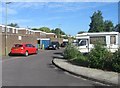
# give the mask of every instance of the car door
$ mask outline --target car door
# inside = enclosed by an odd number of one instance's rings
[[[30,44],[26,44],[26,49],[30,55],[32,52],[31,45]]]
[[[83,39],[85,40],[81,40],[78,45],[78,48],[81,53],[88,53],[88,44],[87,39]]]
[[[36,53],[36,50],[35,45],[34,47],[31,43],[30,45],[31,49],[31,53]]]

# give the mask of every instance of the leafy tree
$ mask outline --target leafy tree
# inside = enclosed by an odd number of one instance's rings
[[[106,20],[104,23],[104,31],[109,32],[113,31],[114,27],[112,21]]]
[[[120,34],[120,24],[117,24],[115,27],[115,31],[119,32]]]
[[[43,31],[48,33],[51,32],[50,28],[46,27],[42,27],[38,29],[41,31]]]
[[[36,28],[32,28],[32,30],[39,30]]]
[[[85,32],[85,31],[79,31],[78,34],[86,33]]]
[[[54,29],[56,30],[52,29],[51,32],[55,33],[59,38],[60,36],[61,35],[65,35],[65,33],[59,28]]]
[[[16,23],[12,23],[8,24],[8,26],[19,28],[18,24]]]
[[[104,31],[104,23],[103,19],[102,12],[98,10],[98,12],[94,12],[91,18],[91,22],[89,26],[90,26],[90,28],[88,32],[100,32]]]

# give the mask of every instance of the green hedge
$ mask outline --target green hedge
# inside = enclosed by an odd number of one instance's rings
[[[65,58],[72,62],[73,63],[77,63],[77,65],[80,65],[88,67],[100,69],[107,70],[111,71],[120,72],[120,49],[119,47],[118,52],[117,50],[114,54],[110,52],[105,48],[104,47],[102,44],[98,43],[97,43],[88,55],[83,55],[83,54],[79,52],[77,48],[71,44],[67,44],[69,45],[65,48],[64,53],[64,58]]]

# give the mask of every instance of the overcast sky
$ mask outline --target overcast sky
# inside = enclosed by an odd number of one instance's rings
[[[111,20],[114,24],[115,26],[118,22],[118,3],[116,2],[13,2],[9,4],[8,5],[8,23],[19,23],[17,24],[21,27],[28,27],[32,28],[39,27],[37,28],[45,26],[50,28],[53,29],[57,27],[60,27],[65,33],[73,35],[76,35],[77,32],[82,31],[88,31],[90,22],[90,18],[94,12],[98,10],[102,11],[104,19],[105,20]],[[1,5],[0,13],[2,13],[2,16],[0,16],[0,19],[2,19],[2,21],[0,21],[0,24],[4,24],[5,22],[5,5],[4,1]]]

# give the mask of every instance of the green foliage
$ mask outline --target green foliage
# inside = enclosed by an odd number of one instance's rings
[[[60,28],[56,28],[54,31],[54,29],[50,31],[53,33],[55,33],[60,39],[60,35],[65,35],[65,34]]]
[[[94,45],[94,49],[91,50],[89,54],[85,55],[83,55],[83,54],[79,52],[77,48],[71,44],[67,44],[69,45],[65,48],[64,53],[64,58],[68,59],[68,60],[74,64],[81,65],[79,66],[84,66],[94,68],[106,70],[118,72],[120,72],[120,48],[114,53],[109,52],[99,41],[98,43]]]
[[[89,66],[88,57],[79,52],[79,56],[78,54],[77,59],[75,59],[72,61],[76,63],[75,64],[88,67]]]
[[[113,60],[112,63],[113,61],[112,66],[114,71],[119,72],[120,72],[120,49],[119,47],[118,51],[115,52],[113,56]]]
[[[19,28],[19,25],[16,23],[12,23],[8,24],[8,26]]]
[[[117,24],[115,27],[115,31],[119,32],[120,34],[120,24]]]
[[[46,27],[42,27],[38,29],[41,31],[43,31],[48,33],[51,32],[50,28]]]
[[[88,32],[100,32],[104,31],[104,23],[102,15],[102,12],[98,10],[98,12],[94,12],[91,18],[91,22],[89,26],[90,26],[90,28]]]
[[[75,46],[70,43],[69,42],[64,51],[64,58],[68,59],[69,60],[77,59],[77,58],[79,54],[79,52]]]
[[[102,44],[98,43],[96,45],[95,43],[94,49],[92,49],[88,56],[89,56],[89,66],[93,68],[98,68],[103,69],[105,64],[104,59],[105,56],[107,59],[107,54],[109,53],[106,48],[103,47]]]
[[[87,33],[84,31],[79,31],[78,34]]]
[[[32,30],[39,30],[36,28],[32,28]]]
[[[106,20],[104,23],[104,31],[109,32],[113,31],[114,26],[113,25],[112,21]]]
[[[103,19],[102,12],[100,11],[96,12],[94,12],[91,18],[91,22],[89,26],[90,26],[90,28],[88,32],[110,32],[114,30],[114,26],[112,22],[113,21],[106,20],[104,21]]]

